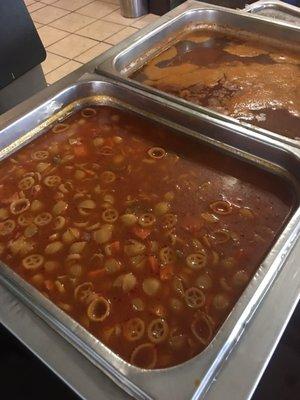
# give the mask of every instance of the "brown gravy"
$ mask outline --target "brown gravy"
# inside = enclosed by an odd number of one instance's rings
[[[238,38],[232,35],[211,31],[198,30],[188,33],[172,46],[153,59],[132,75],[133,79],[205,107],[210,108],[221,113],[275,132],[293,139],[300,137],[299,129],[300,125],[300,55],[295,52],[252,41]]]

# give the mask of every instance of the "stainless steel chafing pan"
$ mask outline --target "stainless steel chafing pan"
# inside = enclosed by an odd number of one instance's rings
[[[299,8],[280,1],[272,0],[274,1],[264,0],[260,0],[247,6],[243,9],[248,12],[262,16],[276,19],[284,21],[293,24],[300,26],[300,10]]]
[[[97,68],[98,72],[115,78],[164,98],[175,102],[189,108],[222,120],[250,127],[253,133],[261,133],[267,136],[272,137],[295,146],[300,147],[300,142],[280,135],[262,128],[257,127],[221,114],[204,107],[191,103],[180,98],[166,93],[136,81],[130,78],[131,74],[142,66],[173,42],[180,31],[193,24],[197,25],[206,23],[219,25],[261,36],[267,39],[277,40],[291,43],[294,45],[300,45],[300,26],[296,26],[285,22],[272,21],[256,15],[252,15],[243,11],[232,10],[195,1],[188,1],[186,7],[185,11],[176,11],[176,9],[167,14],[152,25],[131,36],[118,45],[109,50]]]
[[[53,123],[86,104],[108,104],[134,112],[168,127],[181,135],[195,137],[200,143],[206,143],[231,157],[236,157],[248,163],[254,164],[258,169],[266,169],[275,175],[279,175],[288,182],[295,195],[295,208],[281,234],[230,314],[209,346],[205,351],[194,358],[178,366],[162,370],[147,371],[132,366],[121,359],[71,318],[6,266],[0,262],[0,281],[18,296],[51,326],[63,336],[122,388],[130,394],[139,399],[194,399],[202,397],[245,329],[252,315],[261,302],[264,295],[285,263],[286,257],[298,237],[300,214],[299,204],[300,194],[300,154],[298,150],[269,138],[264,140],[260,137],[252,138],[245,128],[231,125],[214,119],[209,116],[203,116],[167,101],[159,102],[151,95],[107,79],[93,77],[93,79],[81,81],[67,87],[25,115],[17,118],[7,126],[0,126],[0,161],[27,143],[43,133]]]

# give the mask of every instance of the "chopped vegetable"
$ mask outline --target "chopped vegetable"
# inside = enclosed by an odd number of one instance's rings
[[[132,231],[135,235],[136,236],[141,239],[144,240],[151,234],[151,230],[146,228],[143,228],[138,226],[134,226],[132,229]]]
[[[105,268],[100,268],[102,269],[98,269],[91,271],[90,270],[87,274],[87,278],[90,280],[95,281],[101,279],[107,272]]]
[[[166,281],[171,279],[173,277],[174,273],[174,266],[171,264],[166,264],[168,265],[164,265],[160,270],[160,278],[162,281]]]
[[[147,261],[149,267],[152,272],[156,274],[157,273],[159,272],[159,265],[158,261],[156,257],[151,255],[152,256],[148,256]]]
[[[76,145],[75,144],[73,152],[74,151],[75,156],[80,157],[86,157],[88,154],[88,150],[86,146],[82,145]]]

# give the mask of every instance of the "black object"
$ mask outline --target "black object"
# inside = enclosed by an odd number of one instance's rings
[[[40,39],[23,0],[0,0],[0,89],[1,89],[46,59],[46,53],[44,47]]]
[[[253,396],[251,400],[296,400],[300,398],[300,304],[299,302],[282,338]]]
[[[179,5],[185,1],[186,0],[149,0],[149,12],[154,14],[161,15],[165,14],[173,8]]]
[[[19,103],[43,89],[47,86],[46,81],[40,63],[45,60],[46,56],[45,50],[23,0],[0,0],[0,114],[5,112]]]
[[[251,2],[258,1],[256,0],[213,0],[205,0],[206,3],[219,6],[235,9],[241,9],[245,8],[246,4],[250,4]],[[203,0],[198,0],[201,1]]]
[[[187,0],[149,0],[149,12],[159,15],[162,15],[169,11],[173,8]],[[205,3],[221,6],[234,9],[238,8],[242,9],[248,4],[257,0],[202,0],[198,1],[205,1]],[[292,1],[294,0],[289,0]]]
[[[72,391],[40,361],[16,339],[0,324],[0,377],[1,375],[0,395],[1,399],[20,400],[51,400],[55,399],[64,400],[80,400],[78,396]]]

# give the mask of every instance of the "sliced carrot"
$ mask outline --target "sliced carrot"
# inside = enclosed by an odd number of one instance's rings
[[[105,275],[106,271],[105,268],[100,268],[102,269],[98,269],[88,272],[87,275],[88,279],[92,280],[96,280],[101,278]]]
[[[93,176],[95,175],[95,172],[91,170],[85,169],[84,168],[84,173],[85,171],[88,175]]]
[[[159,270],[159,265],[158,261],[156,257],[152,255],[150,255],[149,257],[148,255],[147,262],[150,269],[153,273],[157,273]]]
[[[44,283],[45,286],[47,290],[51,291],[52,289],[53,291],[54,285],[53,281],[49,280],[45,280]]]
[[[120,252],[121,248],[120,243],[120,241],[116,241],[112,242],[109,246],[110,246],[111,254],[113,255]]]
[[[86,146],[82,145],[77,145],[75,146],[74,147],[74,154],[79,157],[83,157],[88,155],[88,151]]]
[[[174,266],[172,264],[168,264],[166,265],[160,269],[160,279],[164,281],[172,278],[174,274]]]
[[[137,226],[135,226],[132,228],[132,232],[139,238],[143,240],[144,240],[151,234],[151,230]]]

